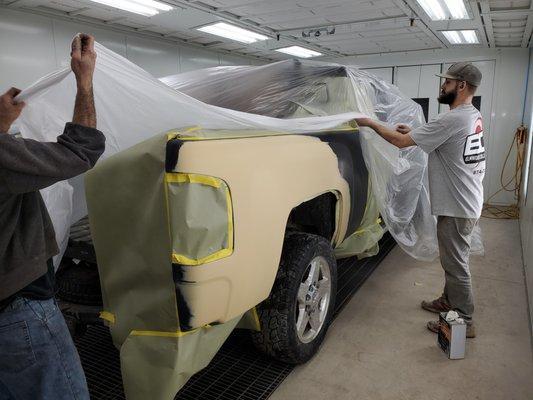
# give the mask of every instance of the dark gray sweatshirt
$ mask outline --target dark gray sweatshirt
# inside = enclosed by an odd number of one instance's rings
[[[34,140],[17,138],[0,132],[0,301],[11,296],[47,272],[47,260],[58,253],[54,230],[48,213],[41,196],[39,190],[60,181],[74,177],[92,168],[105,149],[105,137],[99,130],[67,122],[63,134],[57,138],[57,142],[39,142]]]

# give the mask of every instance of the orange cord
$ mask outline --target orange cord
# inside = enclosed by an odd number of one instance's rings
[[[525,145],[527,142],[527,129],[524,125],[520,125],[517,129],[503,165],[500,177],[501,188],[487,199],[483,208],[482,217],[497,219],[518,219],[520,212],[519,206],[521,193],[522,176],[525,154]],[[508,192],[513,192],[516,203],[510,206],[505,206],[491,205],[490,202],[495,196],[503,191]],[[516,147],[516,158],[514,174],[505,182],[504,175],[513,147]]]

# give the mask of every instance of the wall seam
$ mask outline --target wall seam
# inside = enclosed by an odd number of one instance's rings
[[[56,33],[55,22],[51,17],[50,19],[52,35],[52,39],[54,51],[54,56],[55,60],[56,68],[60,68],[57,51],[56,37]]]

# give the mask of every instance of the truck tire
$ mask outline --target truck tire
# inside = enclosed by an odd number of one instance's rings
[[[285,239],[280,266],[271,292],[268,298],[257,307],[261,330],[257,332],[252,332],[252,340],[258,349],[277,360],[293,364],[305,363],[318,351],[331,321],[334,309],[337,286],[337,267],[332,248],[329,242],[324,238],[316,235],[300,233],[292,233]]]
[[[64,301],[78,304],[99,306],[103,305],[98,269],[96,265],[88,262],[82,261],[76,264],[71,260],[64,259],[60,268],[56,276],[56,281],[57,297]]]

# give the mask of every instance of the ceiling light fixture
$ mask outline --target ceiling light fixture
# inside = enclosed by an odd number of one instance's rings
[[[160,13],[161,12],[166,12],[172,10],[174,7],[158,1],[152,0],[91,0],[94,2],[123,10],[142,15],[150,17]]]
[[[464,0],[417,0],[418,4],[420,5],[431,20],[435,21],[453,19],[470,19],[465,5]]]
[[[456,31],[441,31],[448,41],[452,44],[479,44],[479,40],[477,34],[475,30],[464,30]]]
[[[216,23],[197,28],[197,30],[237,41],[248,44],[269,39],[267,36],[256,33],[252,31],[241,28],[224,22]]]
[[[276,49],[276,51],[295,56],[297,57],[306,58],[314,57],[322,55],[322,53],[316,52],[316,51],[305,48],[298,46],[289,46],[291,47],[279,48],[281,49]]]

